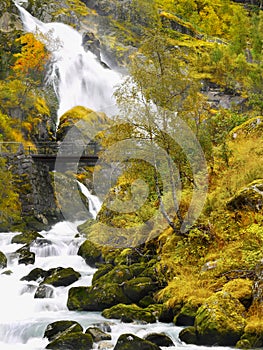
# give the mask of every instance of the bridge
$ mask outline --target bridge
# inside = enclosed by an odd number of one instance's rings
[[[98,160],[98,154],[102,149],[100,145],[96,142],[92,141],[86,144],[80,141],[73,142],[40,142],[34,145],[25,145],[19,142],[0,142],[0,155],[16,154],[20,151],[29,156],[31,156],[32,160],[37,163],[42,163],[48,165],[50,170],[54,170],[56,165],[60,169],[66,168],[70,164],[76,164],[84,166],[94,166]]]

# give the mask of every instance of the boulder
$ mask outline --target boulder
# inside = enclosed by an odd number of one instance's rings
[[[101,250],[93,243],[91,241],[87,240],[82,243],[82,244],[79,248],[78,253],[85,261],[89,266],[94,267],[95,267],[96,263],[102,262]]]
[[[107,309],[106,309],[102,312],[102,316],[106,317],[104,318],[119,319],[125,322],[141,321],[143,322],[152,323],[156,322],[156,319],[154,315],[149,310],[140,308],[140,307],[134,304],[131,305],[119,304]]]
[[[179,334],[179,339],[183,342],[187,344],[197,344],[198,346],[198,341],[196,332],[196,328],[193,326],[189,326],[191,327],[187,327],[181,330]]]
[[[124,282],[123,289],[124,292],[127,297],[134,302],[138,302],[147,295],[152,292],[156,291],[157,289],[156,283],[154,283],[150,277],[138,277],[130,280],[126,282]]]
[[[44,237],[37,232],[35,231],[29,231],[27,232],[26,232],[16,235],[12,238],[11,243],[21,244],[25,244],[28,245],[32,243],[35,239],[39,237],[43,238]]]
[[[34,295],[34,298],[52,298],[54,296],[54,292],[53,288],[49,285],[47,285],[43,284],[43,285],[38,286]]]
[[[195,327],[199,346],[200,345],[212,345],[216,344],[220,346],[234,346],[243,333],[246,323],[244,318],[245,308],[238,299],[234,298],[227,292],[217,292],[207,299],[197,312],[195,322]]]
[[[189,302],[185,304],[179,312],[174,318],[173,322],[174,322],[176,326],[193,326],[195,321],[195,317],[198,309],[200,305],[199,306],[195,305],[194,305],[190,302]]]
[[[227,209],[232,210],[251,210],[257,212],[262,210],[263,204],[263,179],[259,179],[254,181],[247,186],[243,188],[239,191],[226,203]]]
[[[244,330],[244,333],[239,341],[237,342],[236,347],[243,349],[247,349],[262,348],[263,346],[263,330],[262,319],[255,316],[254,317],[252,316],[248,321],[248,322]]]
[[[17,250],[16,252],[18,256],[18,264],[23,264],[27,265],[30,264],[34,264],[35,260],[35,255],[32,251],[31,253],[30,250],[29,246],[25,245]]]
[[[121,287],[116,283],[97,286],[87,287],[74,287],[69,290],[67,305],[69,310],[88,311],[101,311],[107,308],[109,308],[120,303],[130,304],[131,302],[123,292]]]
[[[116,283],[120,284],[126,281],[131,279],[133,276],[128,266],[124,265],[118,265],[112,269],[107,273],[102,276],[96,280],[95,284],[103,284],[101,285],[112,283]],[[94,277],[92,282],[94,283]],[[95,279],[97,277],[96,275]]]
[[[163,347],[167,347],[174,346],[174,344],[170,337],[163,333],[151,333],[153,334],[148,334],[144,339],[149,341],[159,346]]]
[[[86,330],[85,334],[89,334],[91,335],[94,342],[99,342],[105,340],[111,340],[111,335],[106,333],[97,327],[90,327]]]
[[[47,326],[44,333],[44,337],[51,341],[53,340],[62,334],[67,330],[68,332],[73,333],[77,332],[78,333],[83,331],[82,327],[78,322],[69,320],[60,320],[62,321],[57,321],[52,323]]]
[[[174,314],[173,309],[165,306],[163,306],[159,316],[158,319],[159,322],[167,323],[171,323],[172,322],[174,318]]]
[[[64,286],[68,286],[78,280],[81,275],[72,268],[67,268],[57,267],[59,268],[52,269],[47,272],[48,276],[43,280],[42,284],[49,284],[54,286],[55,287]]]
[[[0,268],[5,268],[7,265],[7,259],[4,253],[0,251]]]
[[[43,280],[47,275],[47,271],[44,270],[40,268],[36,268],[32,270],[31,270],[29,274],[21,278],[21,281],[43,281]]]
[[[80,332],[68,333],[66,331],[52,341],[46,346],[46,349],[63,350],[87,350],[92,349],[93,345],[92,337],[88,334],[84,334]]]
[[[132,334],[122,334],[118,339],[116,344],[113,350],[161,350],[161,348],[157,345],[147,340],[142,339]]]
[[[234,279],[225,284],[222,290],[228,293],[233,297],[237,299],[247,308],[251,307],[252,299],[253,299],[252,294],[253,283],[251,280],[247,279]]]
[[[109,264],[103,264],[99,266],[97,270],[94,274],[92,280],[92,284],[95,284],[96,281],[109,272],[113,269],[113,265]]]

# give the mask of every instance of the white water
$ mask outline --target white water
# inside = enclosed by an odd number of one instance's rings
[[[93,196],[85,185],[78,181],[77,182],[79,187],[84,196],[88,199],[89,205],[89,211],[93,218],[95,219],[97,215],[101,208],[102,204],[98,197],[94,195]]]
[[[95,55],[90,52],[85,52],[82,45],[82,35],[68,25],[61,23],[44,23],[35,18],[22,7],[17,4],[23,23],[26,32],[41,33],[46,37],[38,36],[40,40],[44,41],[48,48],[52,54],[52,63],[49,77],[49,81],[52,83],[58,98],[59,104],[59,108],[57,112],[58,118],[72,107],[80,105],[93,109],[95,111],[101,111],[110,116],[116,113],[117,109],[113,95],[114,90],[121,81],[121,76],[116,72],[103,67],[98,61]]]

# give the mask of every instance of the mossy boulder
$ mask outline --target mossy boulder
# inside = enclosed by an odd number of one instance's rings
[[[103,264],[99,266],[97,270],[94,274],[92,280],[92,284],[96,284],[94,283],[101,278],[101,277],[105,275],[109,272],[114,268],[114,266],[110,264]]]
[[[7,265],[7,258],[4,253],[0,251],[0,268],[5,268]]]
[[[94,342],[99,342],[105,340],[111,340],[111,335],[106,333],[97,327],[89,327],[86,331],[85,333],[91,335]]]
[[[123,288],[123,290],[125,294],[128,298],[134,302],[138,302],[143,298],[149,294],[157,290],[156,282],[155,284],[150,277],[138,277],[130,280],[124,283]]]
[[[118,265],[120,266],[116,266],[107,273],[102,276],[98,279],[96,280],[96,284],[101,284],[103,285],[109,283],[116,283],[120,284],[126,281],[131,279],[133,276],[128,266],[124,265]]]
[[[242,335],[247,322],[244,319],[245,308],[238,299],[234,298],[227,292],[217,292],[207,299],[203,305],[197,311],[195,322],[196,333],[197,333],[198,344],[205,345],[212,345],[216,344],[220,346],[231,346],[235,345]]]
[[[37,232],[35,231],[29,231],[27,232],[26,232],[16,235],[12,238],[11,243],[22,244],[26,245],[30,245],[35,239],[39,237],[42,238],[44,237]]]
[[[243,349],[262,348],[263,346],[263,327],[262,318],[258,318],[257,316],[252,316],[254,317],[249,318],[246,326],[244,330],[244,333],[239,341],[237,342],[236,347]]]
[[[101,311],[107,308],[109,308],[120,303],[130,304],[131,302],[123,292],[122,288],[116,283],[111,283],[103,285],[88,287],[74,287],[69,290],[67,305],[69,310],[88,311]]]
[[[160,322],[167,323],[171,323],[173,321],[174,317],[174,313],[173,309],[165,305],[163,305],[159,315],[158,317],[158,321]]]
[[[26,264],[24,265],[34,264],[35,262],[35,254],[32,252],[30,252],[30,247],[27,245],[25,245],[17,250],[16,253],[18,256],[18,264]]]
[[[102,255],[101,251],[98,246],[97,246],[92,242],[88,240],[85,240],[79,248],[78,253],[85,261],[89,266],[94,267],[95,267],[96,263],[102,262]]]
[[[252,300],[252,291],[253,283],[251,280],[247,279],[235,279],[225,284],[222,290],[228,293],[233,297],[237,299],[247,308],[251,306]]]
[[[196,330],[197,329],[193,326],[189,326],[181,330],[179,334],[179,339],[183,342],[187,344],[197,344],[197,346],[199,342],[198,341]]]
[[[150,333],[152,334],[148,334],[144,339],[149,341],[159,346],[166,347],[174,346],[174,344],[170,337],[164,333]]]
[[[53,287],[67,286],[73,283],[78,280],[81,275],[72,268],[67,268],[57,267],[59,268],[52,269],[48,271],[48,277],[45,278],[42,283],[45,284],[49,284],[55,286]]]
[[[63,350],[85,350],[92,349],[93,345],[92,337],[88,334],[84,334],[80,332],[68,333],[66,331],[52,341],[46,346],[46,349]]]
[[[161,348],[157,345],[147,340],[142,339],[132,334],[122,334],[118,339],[116,344],[113,350],[161,350]]]
[[[175,317],[174,316],[173,322],[178,326],[193,326],[195,321],[195,317],[198,309],[200,305],[195,305],[190,302],[189,302],[187,303],[186,303]]]
[[[62,321],[57,321],[52,323],[47,326],[44,333],[44,337],[45,337],[50,341],[61,335],[63,332],[67,331],[71,333],[78,332],[82,332],[83,330],[82,326],[77,322],[76,321],[66,320],[60,320]]]
[[[135,304],[129,305],[122,304],[118,304],[108,309],[106,309],[102,312],[102,316],[106,318],[120,319],[125,322],[141,321],[143,322],[152,323],[156,322],[156,318],[155,317],[151,312],[146,309],[141,308]]]
[[[44,278],[47,277],[47,271],[46,271],[41,268],[36,268],[32,270],[31,270],[29,274],[21,278],[21,281],[43,281]]]
[[[262,210],[263,206],[263,179],[259,179],[254,181],[247,186],[243,188],[239,191],[226,203],[227,209],[232,210],[251,210],[257,212]]]

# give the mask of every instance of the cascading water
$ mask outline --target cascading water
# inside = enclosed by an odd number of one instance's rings
[[[36,33],[42,33],[44,36],[39,36],[40,40],[44,40],[45,44],[52,54],[52,63],[50,73],[48,80],[52,82],[59,101],[59,108],[57,112],[58,118],[72,107],[80,105],[93,109],[95,111],[101,111],[110,116],[117,112],[115,101],[113,94],[115,88],[121,81],[121,76],[116,72],[102,66],[94,54],[85,51],[82,45],[82,35],[68,25],[61,23],[44,23],[35,18],[22,7],[16,4],[20,12],[25,31]]]
[[[12,237],[17,233],[0,233],[0,249],[8,258],[8,267],[2,270],[0,276],[0,350],[44,350],[49,341],[43,337],[46,326],[54,321],[63,320],[74,320],[78,322],[85,328],[106,320],[97,312],[77,312],[69,311],[66,306],[68,290],[74,286],[90,286],[94,269],[89,267],[81,257],[77,255],[78,248],[84,239],[76,237],[78,223],[63,222],[56,225],[49,231],[40,232],[43,237],[35,240],[30,247],[30,251],[35,253],[35,263],[30,265],[18,264],[18,257],[14,252],[23,245],[11,243]],[[60,23],[42,23],[30,15],[19,6],[26,31],[33,31],[38,27],[41,32],[46,33],[51,29],[55,30],[53,35],[59,37],[64,46],[58,51],[53,69],[53,79],[57,78],[57,91],[60,103],[58,116],[75,105],[83,105],[97,110],[102,109],[108,113],[107,107],[112,103],[111,97],[114,84],[118,82],[119,76],[113,72],[103,69],[92,54],[84,52],[81,46],[81,37],[76,31]],[[44,299],[34,298],[35,293],[39,282],[21,280],[21,278],[37,267],[47,270],[59,267],[71,267],[81,275],[80,279],[67,287],[52,287]],[[119,336],[124,333],[133,333],[140,337],[153,332],[159,333],[164,332],[174,341],[175,346],[168,349],[172,350],[207,349],[209,348],[183,344],[177,339],[180,328],[170,324],[125,324],[112,319],[112,338],[110,342],[113,348]],[[79,182],[80,189],[89,199],[93,199],[94,210],[93,215],[94,217],[101,206]],[[68,41],[70,46],[65,45]]]
[[[89,205],[89,211],[93,218],[95,219],[97,215],[101,208],[102,203],[101,202],[97,196],[91,194],[87,187],[83,184],[81,182],[77,181],[79,187],[84,196],[88,199]]]

